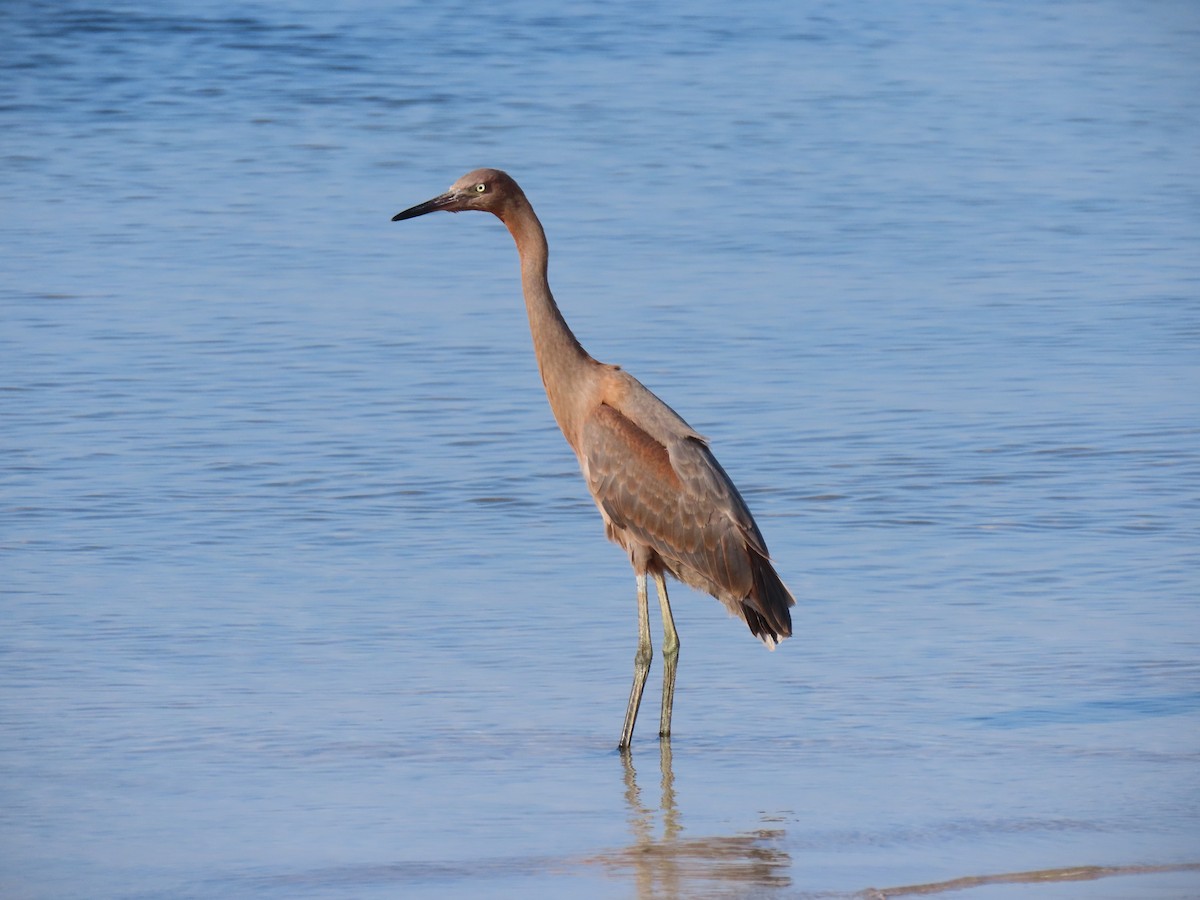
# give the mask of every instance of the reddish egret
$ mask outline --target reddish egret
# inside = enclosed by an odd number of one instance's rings
[[[659,738],[669,738],[679,641],[670,608],[664,573],[717,598],[771,649],[792,633],[789,607],[796,602],[771,565],[766,543],[740,493],[709,450],[706,439],[638,381],[617,366],[599,363],[582,348],[561,314],[548,286],[548,247],[543,228],[524,192],[508,174],[494,169],[480,169],[463,176],[447,192],[393,216],[394,222],[438,211],[487,211],[498,217],[512,233],[519,254],[523,290],[539,370],[556,421],[577,457],[585,480],[604,521],[608,538],[627,550],[637,579],[638,638],[633,681],[619,746],[628,750],[652,656],[648,606],[647,575],[654,577],[662,616],[664,671]]]

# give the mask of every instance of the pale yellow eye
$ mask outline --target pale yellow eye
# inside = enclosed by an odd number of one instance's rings
[[[476,189],[477,193],[484,193],[487,189],[485,184],[481,183],[476,185]]]

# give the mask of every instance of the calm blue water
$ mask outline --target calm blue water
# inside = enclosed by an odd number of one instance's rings
[[[1172,898],[1199,896],[1200,766],[1200,13],[1193,2],[1031,4],[617,3],[88,3],[13,1],[0,6],[0,452],[0,894],[10,898],[185,897],[845,897],[880,888],[1079,866],[1110,867],[1094,880],[978,888],[977,897]],[[682,648],[673,743],[659,755],[655,669],[630,761],[615,753],[636,636],[633,575],[603,528],[547,408],[530,351],[510,237],[492,218],[470,215],[387,221],[480,164],[508,168],[538,207],[553,246],[552,277],[564,313],[594,356],[625,365],[705,433],[750,502],[798,602],[795,637],[770,655],[712,599],[675,589]]]

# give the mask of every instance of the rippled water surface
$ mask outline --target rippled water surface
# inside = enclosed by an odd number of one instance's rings
[[[1031,4],[623,3],[17,3],[0,7],[0,422],[0,892],[6,897],[868,897],[939,888],[987,897],[1182,898],[1200,892],[1200,56],[1200,14],[1193,2]],[[553,247],[552,280],[566,316],[595,357],[623,364],[703,431],[751,504],[797,602],[794,637],[769,654],[712,599],[675,588],[682,650],[672,743],[656,741],[656,668],[631,756],[616,753],[636,634],[633,574],[603,528],[545,402],[529,346],[511,238],[491,217],[441,215],[395,224],[388,219],[480,164],[509,169],[538,207]]]

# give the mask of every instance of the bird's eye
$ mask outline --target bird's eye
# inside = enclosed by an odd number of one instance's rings
[[[476,185],[476,189],[477,193],[482,193],[486,192],[487,188],[484,183],[480,183]]]

